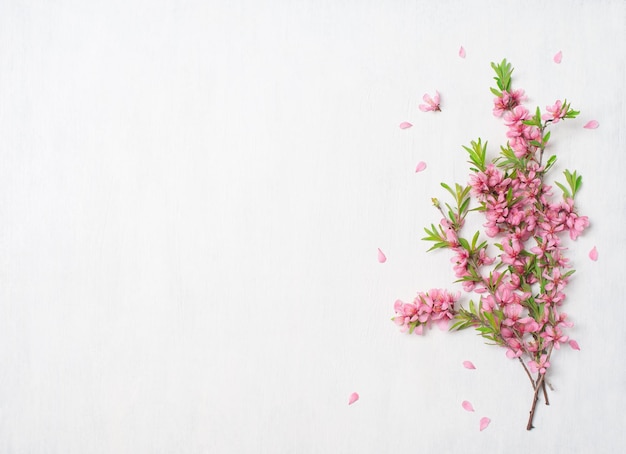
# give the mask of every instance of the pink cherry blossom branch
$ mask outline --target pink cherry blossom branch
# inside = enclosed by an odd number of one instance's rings
[[[544,184],[544,177],[556,161],[556,156],[551,156],[544,165],[543,156],[550,138],[549,126],[567,118],[575,118],[579,112],[572,110],[566,100],[559,100],[542,115],[539,106],[533,115],[522,105],[524,90],[511,90],[511,65],[504,59],[500,64],[491,63],[496,75],[497,88],[490,89],[496,96],[493,113],[499,117],[503,116],[508,138],[498,157],[486,162],[486,144],[479,139],[464,147],[470,158],[470,182],[464,186],[441,184],[452,196],[456,206],[433,199],[433,203],[443,217],[440,222],[424,229],[427,235],[423,240],[435,242],[429,250],[444,248],[453,250],[454,273],[466,292],[476,292],[479,296],[477,303],[470,299],[468,308],[454,306],[459,297],[441,289],[420,293],[413,303],[396,302],[394,322],[404,331],[419,334],[434,321],[439,325],[452,321],[451,331],[473,328],[490,343],[504,347],[508,358],[517,358],[532,384],[533,398],[527,429],[531,429],[540,391],[549,406],[546,377],[552,352],[569,339],[562,328],[574,326],[560,310],[565,296],[564,289],[572,273],[561,242],[561,236],[567,232],[574,241],[589,224],[586,216],[579,216],[574,206],[574,198],[581,184],[581,178],[576,172],[564,171],[568,187],[558,182],[554,183],[563,191],[563,200],[554,202],[551,186]],[[469,211],[482,212],[487,220],[484,233],[495,241],[482,240],[478,231],[471,239],[460,236]],[[487,255],[490,243],[501,251],[497,256]],[[472,197],[480,206],[469,209]],[[434,110],[437,98],[427,110]]]

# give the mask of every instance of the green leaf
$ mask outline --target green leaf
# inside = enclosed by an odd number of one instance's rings
[[[551,134],[551,133],[549,130],[543,137],[543,145],[547,144],[550,138]]]
[[[473,237],[472,239],[472,243],[471,248],[473,252],[475,249],[476,243],[479,237],[480,232],[478,230]]]
[[[456,193],[452,190],[450,186],[448,186],[445,182],[444,184],[443,182],[439,184],[444,188],[455,198],[456,198]]]
[[[562,191],[565,199],[566,198],[571,198],[571,194],[569,192],[565,187],[565,186],[558,182],[555,182],[555,183]]]
[[[556,161],[557,160],[557,156],[552,154],[546,163],[544,171],[546,171],[552,167]]]

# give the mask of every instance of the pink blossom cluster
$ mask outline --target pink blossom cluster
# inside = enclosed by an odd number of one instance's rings
[[[464,290],[468,292],[474,290],[476,285],[476,280],[472,279],[473,274],[471,269],[485,265],[492,265],[496,259],[488,256],[484,247],[473,254],[462,246],[459,240],[457,232],[449,221],[444,218],[439,222],[445,229],[446,239],[448,243],[448,247],[454,252],[454,256],[449,260],[454,264],[453,269],[456,277],[460,279]],[[463,221],[459,219],[459,224],[463,226]]]
[[[494,100],[494,105],[493,112],[494,116],[500,117],[506,112],[511,110],[520,105],[522,101],[526,100],[524,90],[519,89],[511,92],[504,90],[501,92],[501,96],[497,96]]]
[[[503,274],[495,270],[487,279],[475,272],[480,266],[492,263],[481,250],[473,263],[474,273],[467,268],[469,251],[458,247],[458,242],[449,244],[457,256],[453,257],[455,276],[465,278],[464,289],[481,293],[481,311],[496,312],[501,324],[500,337],[507,350],[507,356],[514,358],[527,354],[531,359],[528,364],[531,371],[544,373],[550,365],[544,352],[556,348],[569,339],[561,330],[573,325],[559,309],[565,298],[564,290],[570,275],[564,271],[569,266],[559,234],[567,232],[573,241],[589,226],[588,218],[576,212],[573,199],[567,197],[557,202],[551,202],[551,187],[543,183],[544,168],[541,163],[543,128],[524,123],[531,118],[527,109],[520,104],[524,91],[518,90],[515,98],[504,92],[495,102],[494,113],[504,116],[510,146],[517,158],[525,158],[525,167],[504,171],[492,164],[487,165],[484,171],[477,171],[470,176],[471,193],[481,204],[486,219],[485,232],[489,237],[501,236],[499,262],[508,268]],[[558,100],[541,118],[545,121],[556,123],[567,115],[567,106]],[[536,307],[540,313],[530,315],[529,307]],[[527,248],[528,240],[534,244]],[[473,275],[477,279],[466,279]]]
[[[399,300],[395,301],[394,308],[396,315],[393,319],[396,324],[400,327],[401,332],[411,332],[417,334],[423,334],[423,327],[435,323],[441,327],[445,328],[450,320],[453,319],[456,313],[454,306],[460,295],[459,293],[454,294],[441,289],[432,289],[427,292],[419,292],[413,301],[409,303],[405,303]]]

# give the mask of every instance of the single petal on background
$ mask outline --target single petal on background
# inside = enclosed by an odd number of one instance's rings
[[[589,253],[589,258],[594,261],[597,261],[598,257],[598,253],[596,247],[594,246]]]
[[[422,171],[426,169],[427,165],[425,162],[421,161],[417,164],[415,171],[417,173]]]
[[[480,431],[482,431],[488,427],[491,421],[490,418],[486,417],[482,417],[480,421]]]
[[[560,50],[558,53],[554,55],[553,59],[555,63],[560,64],[562,60],[562,53]]]
[[[379,247],[378,249],[378,254],[377,258],[379,263],[385,263],[387,259],[385,255]]]
[[[569,344],[572,349],[580,351],[580,348],[578,343],[574,340],[570,340],[569,343]]]
[[[596,129],[599,127],[599,123],[595,120],[590,120],[592,121],[587,122],[583,127],[587,129]]]
[[[477,369],[471,361],[465,361],[464,360],[463,365],[466,369]]]
[[[463,409],[464,409],[469,412],[474,412],[474,409],[472,405],[469,401],[463,401],[462,404]]]
[[[398,126],[402,129],[407,129],[413,126],[411,123],[407,122],[403,122]]]
[[[352,405],[354,403],[359,400],[359,396],[358,393],[354,392],[350,395],[348,403],[348,405]]]
[[[465,58],[466,54],[465,50],[463,46],[461,46],[458,53],[459,57],[464,58]]]

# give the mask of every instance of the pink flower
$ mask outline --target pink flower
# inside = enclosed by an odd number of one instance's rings
[[[427,324],[431,321],[445,323],[452,319],[455,313],[454,305],[460,294],[453,294],[441,289],[432,289],[425,293],[420,292],[415,299],[414,302],[418,310],[418,319],[420,323]]]
[[[412,303],[404,303],[400,300],[396,300],[394,304],[394,308],[396,315],[392,320],[399,326],[401,332],[405,332],[409,331],[412,327],[415,328],[418,323],[418,309],[416,305]],[[416,334],[422,334],[420,332]]]
[[[419,109],[424,112],[433,111],[441,111],[440,106],[440,95],[437,90],[435,96],[431,98],[430,94],[424,94],[423,101],[427,104],[420,104]]]
[[[504,121],[507,126],[512,127],[510,126],[521,124],[522,120],[527,120],[529,116],[529,113],[527,109],[520,105],[515,107],[515,108],[508,112],[504,116]]]
[[[542,354],[539,361],[529,361],[528,364],[530,370],[534,373],[538,372],[541,374],[545,374],[547,370],[550,366],[550,364],[547,360],[547,354]]]
[[[494,105],[493,112],[494,116],[499,117],[505,112],[514,108],[521,104],[526,98],[524,94],[524,90],[519,89],[512,92],[502,91],[502,96],[494,98]]]
[[[582,232],[589,226],[588,216],[579,216],[574,213],[570,213],[566,221],[566,224],[569,230],[570,238],[574,240],[583,233]]]
[[[547,106],[546,109],[549,112],[543,115],[542,114],[542,119],[546,121],[552,121],[553,123],[557,123],[563,118],[564,118],[567,113],[567,105],[563,105],[562,101],[557,100],[553,106]]]
[[[521,314],[524,307],[519,304],[515,303],[513,304],[507,304],[504,308],[504,314],[506,319],[501,323],[506,326],[511,326],[515,325],[516,321],[520,319]]]
[[[502,242],[503,252],[501,256],[501,261],[506,264],[516,267],[524,267],[524,261],[520,259],[520,254],[523,249],[523,245],[517,238],[513,237],[509,237]]]
[[[568,341],[569,337],[564,335],[558,327],[553,327],[549,325],[545,327],[545,331],[540,335],[549,343],[553,343],[555,349],[560,349],[560,343],[564,343]]]

